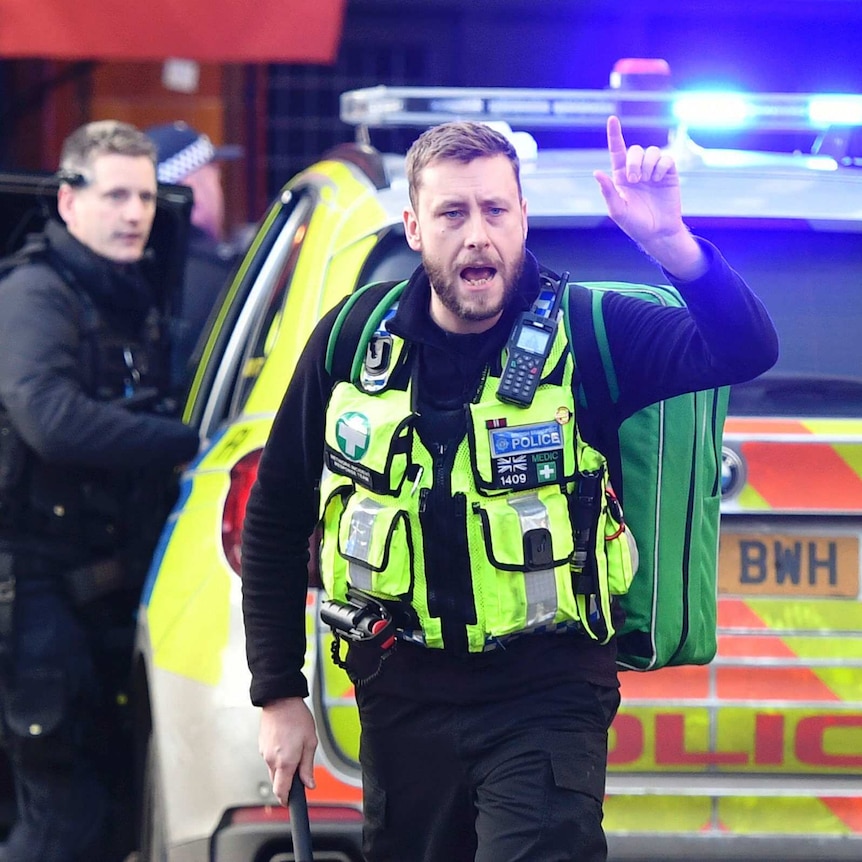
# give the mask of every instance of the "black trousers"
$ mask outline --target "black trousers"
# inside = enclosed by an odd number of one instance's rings
[[[62,591],[58,578],[50,579],[19,576],[15,613],[14,668],[0,683],[0,726],[14,776],[18,816],[0,857],[11,862],[112,862],[124,856],[128,837],[114,834],[129,818],[125,788],[111,778],[114,769],[129,773],[131,741],[122,734],[115,720],[114,686],[109,678],[128,670],[132,642],[116,647],[104,641],[115,633],[106,613],[93,632]],[[117,662],[117,674],[108,672],[108,660]]]
[[[606,774],[608,729],[619,704],[619,690],[582,683],[562,685],[540,694],[514,694],[497,702],[464,705],[413,701],[376,692],[373,684],[356,688],[362,729],[360,759],[363,772],[365,815],[364,849],[368,862],[603,862],[608,854],[601,818]]]

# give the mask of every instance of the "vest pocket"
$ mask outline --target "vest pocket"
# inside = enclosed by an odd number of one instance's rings
[[[574,549],[565,498],[557,488],[544,488],[532,493],[515,495],[474,503],[472,511],[478,518],[479,529],[471,531],[471,554],[476,568],[484,572],[481,589],[487,630],[496,635],[539,628],[565,620],[577,619],[577,609],[572,598],[568,563]]]
[[[351,384],[340,383],[335,388],[327,410],[325,434],[325,465],[332,472],[346,477],[375,494],[398,495],[411,467],[410,458],[413,436],[413,415],[403,410],[404,392],[384,392],[372,398],[363,395]]]
[[[468,441],[474,482],[480,494],[494,496],[502,492],[515,493],[539,487],[561,485],[572,480],[576,472],[576,427],[570,393],[564,393],[556,386],[539,388],[530,407],[526,409],[491,400],[469,405]]]
[[[567,563],[573,552],[572,534],[569,525],[566,498],[555,488],[539,489],[534,493],[513,495],[474,504],[473,511],[480,519],[487,558],[494,567],[506,571],[528,571],[552,568]]]
[[[411,584],[411,532],[407,513],[398,507],[386,505],[367,495],[354,494],[347,499],[338,524],[337,559],[333,561],[337,571],[343,573],[343,581],[361,590],[394,598],[402,596],[408,592]]]

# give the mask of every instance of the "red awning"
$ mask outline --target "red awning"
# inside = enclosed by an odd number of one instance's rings
[[[143,0],[137,3],[121,0],[0,0],[0,57],[28,57],[67,60],[161,60],[174,57],[209,62],[268,62],[333,63],[337,54],[346,0],[212,0]]]

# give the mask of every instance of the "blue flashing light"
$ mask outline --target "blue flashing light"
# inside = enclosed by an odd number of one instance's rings
[[[753,106],[743,95],[729,92],[689,92],[674,98],[672,112],[678,122],[685,126],[701,128],[737,128],[744,127],[752,121],[755,112]]]
[[[833,125],[844,126],[862,125],[862,96],[843,94],[824,95],[812,96],[809,103],[808,114],[813,125],[820,127],[825,127]]]
[[[373,87],[344,93],[341,97],[341,120],[365,128],[402,125],[423,126],[454,119],[507,122],[514,128],[528,129],[549,127],[601,129],[610,113],[619,114],[626,126],[664,128],[675,123],[688,129],[741,130],[753,132],[780,132],[824,130],[831,126],[862,126],[862,94],[836,94],[749,93],[715,89],[695,91],[647,90],[577,90],[478,88]]]

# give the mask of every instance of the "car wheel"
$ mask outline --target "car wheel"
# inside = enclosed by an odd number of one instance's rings
[[[167,853],[164,826],[164,803],[158,781],[156,746],[151,730],[147,739],[145,755],[141,805],[139,862],[167,862]]]

